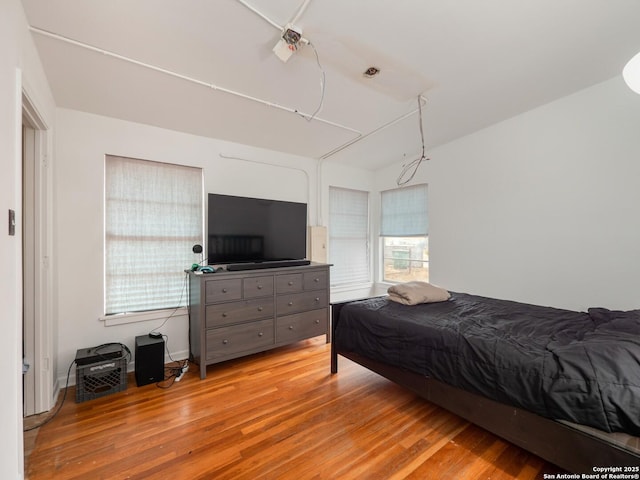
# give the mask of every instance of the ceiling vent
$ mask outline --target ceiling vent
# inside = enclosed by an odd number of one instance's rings
[[[374,66],[372,66],[368,68],[363,72],[363,76],[367,78],[371,78],[379,74],[380,73],[380,69]]]

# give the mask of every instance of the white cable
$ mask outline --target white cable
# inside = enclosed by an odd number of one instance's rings
[[[161,73],[222,92],[229,94],[274,108],[306,117],[311,117],[311,115],[298,110],[245,94],[181,74],[153,65],[146,63],[96,47],[35,27],[29,27],[32,32],[77,46],[115,58]],[[316,117],[315,119],[320,122],[345,130],[361,135],[360,131],[331,121]]]
[[[297,22],[301,17],[308,6],[311,0],[305,0],[298,10],[294,17],[293,18],[289,23],[295,25]]]
[[[284,32],[284,27],[280,25],[276,22],[271,19],[254,7],[244,0],[236,0],[248,9],[266,21],[281,32]],[[311,0],[305,0],[301,5],[296,13],[292,19],[289,23],[295,25],[301,17],[308,6]],[[304,39],[300,39],[306,44],[308,44],[308,40]]]
[[[256,160],[220,153],[219,154],[220,157],[226,159],[238,160],[253,163],[286,169],[302,172],[305,176],[306,182],[306,189],[307,203],[311,202],[310,201],[310,177],[308,172],[306,169],[292,166],[269,163],[265,161]]]
[[[320,111],[323,107],[325,92],[325,81],[326,79],[325,72],[320,62],[318,53],[315,47],[312,43],[307,44],[313,49],[315,55],[316,61],[321,73],[320,80],[320,101],[318,106],[311,116],[309,118],[305,118],[308,122],[312,121]]]
[[[284,27],[278,24],[259,11],[254,7],[249,4],[244,0],[237,0],[237,1],[256,14],[262,18],[270,24],[282,32],[284,29]]]
[[[321,156],[322,159],[325,159],[335,154],[368,137],[388,128],[409,117],[419,112],[419,109],[415,109],[389,122],[384,124],[377,128],[365,134],[361,134],[355,138],[339,146],[327,153]],[[419,101],[422,100],[426,102],[426,99],[420,95],[419,97]]]
[[[414,110],[383,125],[365,134],[358,130],[341,124],[320,118],[316,116],[322,106],[324,95],[324,70],[322,81],[322,95],[320,107],[311,115],[292,108],[270,102],[210,83],[206,82],[159,67],[80,42],[58,34],[35,27],[29,26],[30,31],[45,36],[127,62],[161,73],[222,92],[252,101],[263,105],[299,115],[307,118],[314,119],[319,122],[339,128],[356,134],[355,138],[337,147],[320,157],[321,159],[325,159],[376,133],[381,131],[416,113],[419,110]],[[309,43],[304,37],[300,42]],[[238,1],[250,8],[243,0]],[[419,100],[427,100],[423,97],[419,96]],[[270,21],[275,26],[280,27]]]

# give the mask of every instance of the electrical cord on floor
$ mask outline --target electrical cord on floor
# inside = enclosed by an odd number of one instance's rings
[[[190,360],[186,359],[182,361],[172,361],[176,365],[165,366],[164,370],[165,374],[165,377],[163,381],[156,384],[157,387],[163,389],[167,389],[173,386],[174,383],[180,379],[186,372],[188,368],[189,361]],[[164,383],[170,381],[170,383],[166,384]]]
[[[189,358],[181,361],[177,361],[172,358],[168,345],[168,335],[162,335],[164,341],[167,354],[173,365],[167,366],[165,364],[164,373],[164,380],[156,384],[158,388],[167,389],[171,387],[175,382],[180,380],[184,374],[188,370]],[[164,382],[172,381],[168,385],[164,385]]]
[[[23,433],[34,430],[43,426],[50,422],[60,411],[66,399],[69,385],[70,374],[72,366],[76,363],[75,358],[70,364],[68,370],[63,398],[59,406],[51,416],[39,424],[23,429]],[[111,342],[109,343],[105,343],[98,346],[94,347],[95,354],[99,356],[103,361],[112,359],[109,357],[103,356],[99,353],[101,349],[109,346],[116,345],[120,346],[126,353],[119,358],[128,358],[127,363],[131,360],[132,356],[129,348],[125,344],[116,342]]]
[[[75,362],[75,358],[69,366],[66,380],[65,389],[62,400],[60,404],[53,414],[45,420],[39,424],[23,429],[23,432],[31,431],[39,428],[45,425],[55,418],[57,414],[58,414],[62,407],[65,402],[68,390],[70,374],[71,369]]]

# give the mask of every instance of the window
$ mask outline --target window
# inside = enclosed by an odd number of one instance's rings
[[[202,242],[203,194],[202,169],[106,155],[105,164],[105,313],[110,314],[151,310],[177,307],[186,301],[184,270],[194,262],[193,245]]]
[[[369,261],[369,247],[368,192],[340,188],[330,187],[329,192],[329,261],[333,265],[331,273],[332,285],[342,285],[370,282]]]
[[[415,280],[428,281],[429,277],[428,221],[427,212],[427,185],[423,184],[386,191],[381,193],[381,235],[383,239],[383,281],[392,282],[402,282]]]

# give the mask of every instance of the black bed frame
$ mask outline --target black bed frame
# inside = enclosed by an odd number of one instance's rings
[[[338,354],[349,359],[414,392],[421,397],[548,461],[572,473],[593,473],[593,467],[628,467],[640,465],[640,455],[566,424],[545,418],[522,409],[497,402],[476,394],[452,387],[440,381],[374,360],[352,352],[339,350],[335,342],[335,329],[342,307],[350,302],[332,303],[331,362],[331,373],[336,374],[338,370]]]

